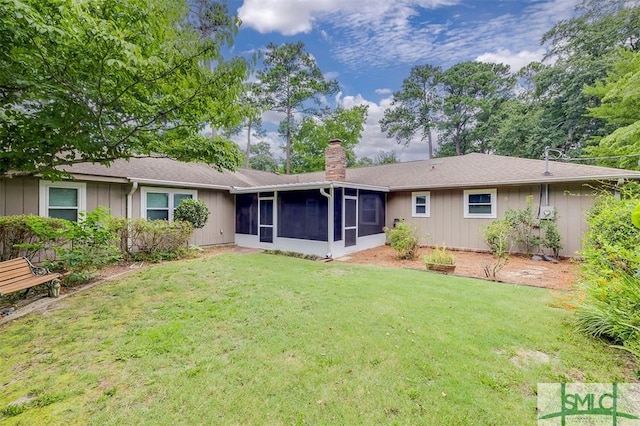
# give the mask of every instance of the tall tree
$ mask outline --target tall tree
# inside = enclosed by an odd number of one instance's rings
[[[590,139],[602,137],[610,131],[605,121],[596,116],[587,114],[588,108],[597,106],[599,99],[582,90],[586,86],[591,86],[597,81],[605,77],[613,62],[616,50],[621,48],[633,51],[640,49],[640,3],[636,0],[584,0],[577,7],[578,16],[559,23],[543,36],[542,43],[549,43],[550,49],[547,58],[553,58],[554,64],[540,67],[532,77],[535,87],[535,94],[543,110],[540,118],[544,127],[555,135],[550,145],[578,155],[583,147],[587,146]]]
[[[346,151],[348,167],[356,163],[354,148],[358,142],[366,120],[368,107],[364,104],[350,109],[338,108],[332,111],[327,111],[319,117],[304,117],[292,139],[291,171],[295,173],[325,170],[325,150],[331,139],[340,139]]]
[[[640,52],[620,51],[620,57],[605,80],[585,89],[588,95],[595,96],[601,101],[599,105],[590,109],[590,115],[605,120],[616,129],[598,141],[598,145],[589,148],[587,153],[600,157],[622,156],[616,159],[605,159],[601,162],[606,165],[639,170],[640,168]]]
[[[508,65],[468,61],[457,64],[442,73],[440,79],[443,94],[442,115],[439,125],[441,132],[441,139],[439,155],[460,155],[470,152],[479,151],[483,152],[489,149],[488,139],[492,127],[487,125],[503,103],[512,96],[512,92],[515,82]]]
[[[247,82],[244,86],[244,92],[241,96],[238,104],[241,109],[243,118],[241,122],[236,126],[224,129],[224,133],[229,136],[234,135],[238,135],[244,131],[246,135],[246,145],[244,154],[245,160],[244,167],[250,168],[250,158],[252,151],[252,137],[263,137],[267,134],[263,126],[262,119],[262,113],[266,110],[266,106],[262,97],[261,97],[259,84],[252,82]]]
[[[129,0],[115,1],[27,0],[0,2],[0,107],[0,177],[9,173],[28,174],[40,173],[55,177],[57,167],[85,161],[107,164],[116,159],[153,153],[184,160],[205,161],[224,168],[234,168],[241,155],[231,142],[223,138],[207,139],[199,134],[207,123],[220,127],[237,122],[241,118],[237,105],[247,64],[239,59],[224,61],[220,47],[231,41],[239,23],[236,17],[215,13],[216,22],[209,22],[206,32],[188,22],[202,22],[208,16],[190,16],[186,1],[181,6],[170,0]]]
[[[282,44],[280,47],[271,42],[267,47],[264,59],[264,68],[258,71],[257,75],[265,95],[270,110],[285,114],[285,118],[281,124],[280,128],[285,140],[285,169],[287,174],[291,173],[291,143],[294,130],[294,114],[298,113],[303,115],[312,114],[315,110],[309,103],[320,104],[320,96],[336,93],[338,89],[338,81],[325,79],[314,58],[304,50],[304,42]]]
[[[249,159],[249,166],[251,169],[272,172],[277,172],[279,168],[278,162],[273,155],[269,143],[264,141],[250,146]]]
[[[420,65],[412,68],[409,77],[403,80],[402,89],[393,94],[391,107],[384,110],[384,117],[379,121],[382,131],[387,133],[388,137],[394,137],[398,143],[407,146],[417,136],[428,144],[428,156],[432,159],[434,150],[432,131],[435,127],[436,115],[440,108],[441,99],[438,93],[438,80],[442,69],[429,65]]]

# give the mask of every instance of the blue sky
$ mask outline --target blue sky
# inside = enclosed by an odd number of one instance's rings
[[[349,107],[360,104],[369,105],[369,115],[361,141],[356,149],[356,155],[375,157],[377,152],[394,150],[402,161],[423,159],[427,157],[426,144],[416,141],[405,148],[383,134],[378,124],[385,108],[389,108],[392,92],[397,91],[413,66],[421,64],[439,65],[446,68],[456,63],[469,60],[507,63],[515,71],[532,61],[541,60],[546,48],[540,45],[541,36],[559,21],[573,17],[578,0],[297,0],[230,0],[229,7],[238,13],[243,23],[234,45],[234,53],[242,55],[261,50],[270,42],[278,44],[303,41],[308,52],[314,56],[326,77],[338,80],[341,92],[327,103]],[[273,153],[281,156],[280,141],[275,133],[270,132],[266,139],[273,147]],[[266,123],[279,121],[280,117],[270,113],[262,117]],[[242,147],[245,139],[241,137],[237,140]]]

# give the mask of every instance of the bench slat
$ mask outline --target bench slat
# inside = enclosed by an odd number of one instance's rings
[[[0,287],[0,294],[5,294],[40,285],[44,284],[52,280],[44,281],[34,281],[27,280],[10,284],[12,285]]]
[[[0,273],[0,282],[2,282],[10,280],[17,277],[27,277],[35,275],[31,272],[31,270],[30,269],[26,270],[24,269],[20,269],[22,270],[14,270]]]
[[[45,275],[40,276],[34,275],[15,277],[9,280],[4,281],[0,284],[0,288],[10,285],[17,282],[24,281],[39,281],[46,282],[60,277],[60,274],[49,274]]]
[[[9,293],[25,289],[50,282],[60,278],[62,274],[56,273],[51,273],[44,275],[35,275],[27,258],[18,258],[0,262],[0,296]]]

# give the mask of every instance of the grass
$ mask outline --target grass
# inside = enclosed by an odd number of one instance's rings
[[[227,254],[216,257],[164,264],[94,288],[59,302],[53,311],[16,320],[0,329],[0,423],[13,424],[519,424],[536,424],[536,384],[540,382],[581,381],[606,382],[626,380],[623,355],[574,331],[568,311],[554,307],[552,291],[414,271],[332,263],[327,264],[264,254]],[[549,362],[536,361],[533,350],[548,354]]]

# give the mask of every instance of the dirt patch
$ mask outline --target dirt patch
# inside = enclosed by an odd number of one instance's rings
[[[527,257],[512,255],[502,270],[498,272],[496,276],[498,281],[562,290],[570,290],[577,277],[578,266],[575,261],[568,259],[561,260],[556,264],[544,261],[535,261]],[[366,264],[402,268],[410,268],[427,270],[422,260],[423,256],[431,252],[431,248],[420,248],[418,256],[415,260],[400,260],[396,258],[396,252],[389,246],[383,246],[351,254],[341,260],[350,263]],[[481,278],[486,278],[484,270],[486,265],[491,265],[495,263],[495,259],[490,253],[483,253],[459,251],[454,251],[456,258],[456,268],[453,275]]]
[[[551,362],[551,357],[547,354],[543,352],[532,350],[519,350],[516,355],[515,355],[509,359],[517,366],[521,368],[531,364],[547,364]]]

